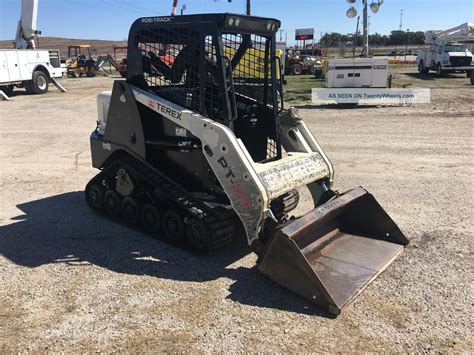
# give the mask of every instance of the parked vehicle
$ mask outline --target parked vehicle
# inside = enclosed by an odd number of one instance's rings
[[[66,61],[67,68],[67,72],[68,76],[75,78],[85,75],[88,77],[95,77],[97,69],[95,59],[92,58],[90,51],[90,45],[68,45],[68,58]]]
[[[325,65],[327,61],[327,59],[321,58],[317,58],[317,60],[313,63],[311,73],[314,74],[315,78],[317,79],[321,79],[325,78],[326,71],[325,70]]]
[[[11,96],[15,87],[24,87],[29,94],[42,94],[48,91],[49,83],[56,78],[62,77],[65,72],[65,68],[62,68],[60,64],[59,50],[32,50],[26,49],[24,50],[12,49],[10,50],[0,50],[0,88],[6,96]]]
[[[62,91],[66,90],[54,79],[62,77],[66,70],[61,66],[60,59],[60,54],[58,50],[36,49],[35,40],[40,32],[36,28],[36,21],[38,8],[38,4],[37,0],[22,0],[21,5],[21,17],[19,22],[14,43],[14,49],[6,49],[0,50],[0,94],[4,99],[8,99],[12,94],[15,87],[24,87],[29,94],[42,94],[48,91],[49,83],[52,83]]]
[[[459,71],[464,72],[468,72],[474,69],[472,54],[463,42],[468,41],[472,41],[474,37],[473,24],[467,23],[445,31],[429,31],[425,32],[425,42],[431,46],[418,52],[417,59],[418,70],[421,74],[425,74],[432,70],[436,71],[438,76],[442,76],[446,73]]]
[[[333,166],[296,109],[285,110],[276,90],[283,82],[277,78],[278,57],[273,44],[281,23],[275,19],[229,14],[201,14],[180,16],[141,18],[132,24],[128,44],[130,53],[140,53],[139,43],[144,43],[147,56],[129,55],[127,80],[116,80],[111,91],[101,92],[98,97],[98,123],[90,136],[92,165],[100,171],[85,186],[85,199],[92,210],[107,215],[113,220],[139,226],[152,235],[160,235],[174,245],[201,252],[215,250],[230,242],[236,231],[243,231],[250,247],[256,253],[259,270],[277,283],[316,303],[336,316],[401,253],[408,240],[372,195],[360,187],[342,193],[332,189],[334,172]],[[299,203],[298,189],[306,186],[310,192],[314,208],[301,217],[293,217],[289,214]],[[173,65],[161,59],[164,45],[173,55]]]
[[[127,47],[125,46],[116,46],[118,47],[114,47],[114,60],[117,65],[116,69],[120,74],[123,78],[125,78],[127,73]]]
[[[301,55],[298,52],[294,55],[288,55],[286,59],[285,66],[285,74],[291,75],[314,74],[314,65],[317,61],[317,57],[311,56]]]

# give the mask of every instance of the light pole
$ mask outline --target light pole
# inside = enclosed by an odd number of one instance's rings
[[[407,60],[407,56],[408,44],[409,30],[407,27],[406,33],[405,54],[405,63]]]
[[[283,39],[283,32],[286,30],[283,29],[279,29],[279,33],[280,35],[279,37],[280,43]]]
[[[357,17],[357,22],[356,31],[354,36],[353,45],[353,58],[355,58],[356,49],[357,45],[358,39],[359,30],[360,16]]]
[[[363,53],[364,57],[369,57],[369,48],[368,27],[368,6],[369,8],[368,0],[361,0],[363,7]],[[358,1],[356,0],[345,0],[352,6],[346,11],[346,16],[350,18],[354,18],[357,14],[357,10],[354,8],[354,4]],[[384,0],[372,0],[372,3],[370,4],[370,8],[373,13],[377,13]]]
[[[403,21],[403,9],[401,9],[400,16],[399,32],[400,31],[402,31]]]
[[[369,50],[368,29],[368,7],[367,0],[362,0],[364,6],[363,11],[363,53],[365,58],[369,57]]]
[[[246,0],[246,15],[251,15],[251,0]],[[231,1],[233,0],[228,0],[229,3],[233,2]]]

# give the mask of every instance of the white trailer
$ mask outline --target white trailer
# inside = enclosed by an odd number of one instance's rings
[[[425,48],[418,52],[417,58],[418,72],[425,74],[432,70],[436,71],[438,76],[442,76],[446,73],[459,71],[469,73],[474,69],[473,56],[471,51],[469,50],[468,45],[474,43],[474,25],[470,23],[466,23],[444,31],[429,30],[425,32],[425,43],[429,44],[429,48]]]
[[[7,97],[12,94],[14,87],[24,87],[28,93],[35,94],[41,94],[47,92],[51,82],[58,87],[61,91],[66,91],[54,79],[63,77],[66,72],[66,68],[61,66],[59,50],[46,50],[13,49],[9,50],[0,50],[0,89]]]
[[[349,59],[329,59],[327,65],[326,81],[325,86],[328,88],[387,88],[388,68],[388,59],[368,58],[351,58]]]

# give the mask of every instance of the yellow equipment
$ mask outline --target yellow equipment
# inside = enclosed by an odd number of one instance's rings
[[[96,67],[96,61],[91,57],[90,50],[91,45],[68,45],[68,59],[66,60],[67,72],[68,76],[76,78],[82,75],[86,75],[88,77],[95,77],[97,68]]]

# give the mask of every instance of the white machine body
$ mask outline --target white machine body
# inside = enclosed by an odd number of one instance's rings
[[[105,91],[100,93],[97,97],[97,108],[98,112],[97,131],[100,135],[104,135],[107,121],[108,110],[109,110],[112,92],[110,91]]]

